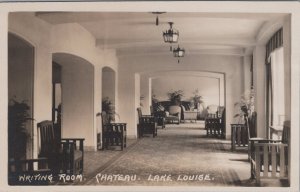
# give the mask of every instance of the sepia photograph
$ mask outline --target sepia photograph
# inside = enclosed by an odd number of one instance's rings
[[[108,1],[104,2],[0,2],[0,42],[1,134],[1,172],[0,191],[167,191],[299,191],[299,82],[300,50],[300,3],[296,1],[223,1]]]

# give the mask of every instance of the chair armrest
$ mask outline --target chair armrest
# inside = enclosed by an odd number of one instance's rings
[[[124,123],[110,123],[102,126],[104,127],[102,128],[106,128],[106,131],[117,131],[117,132],[121,131],[122,133],[125,132],[126,132],[126,125],[128,124]]]
[[[265,146],[282,146],[286,147],[289,145],[284,143],[283,143],[279,142],[281,143],[256,143],[254,144],[255,148],[257,145],[258,147]]]
[[[76,151],[77,147],[78,146],[79,146],[79,150],[83,151],[84,147],[83,149],[84,145],[84,140],[86,139],[82,138],[62,138],[60,142],[60,143],[63,147],[63,148],[67,149],[66,148],[72,149],[73,147]]]
[[[268,139],[260,138],[249,138],[249,141],[261,143],[276,143],[280,142],[281,144],[281,140]]]
[[[32,172],[37,170],[34,170],[34,164],[37,163],[38,170],[46,171],[50,171],[50,169],[48,169],[48,159],[43,157],[34,159],[14,160],[9,160],[9,168],[10,172]],[[26,170],[22,170],[25,166]]]

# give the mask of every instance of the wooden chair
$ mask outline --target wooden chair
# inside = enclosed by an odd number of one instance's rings
[[[103,111],[101,114],[102,124],[102,133],[103,149],[108,149],[109,146],[120,146],[122,151],[126,146],[126,123],[113,123],[109,122],[109,119],[107,114]]]
[[[52,121],[47,121],[47,120],[37,124],[39,141],[40,146],[39,157],[42,158],[44,157],[48,159],[49,169],[55,174],[61,173],[72,174],[83,174],[84,146],[84,139],[80,138],[60,138],[56,131],[54,130],[54,126]]]
[[[136,110],[138,111],[139,121],[138,128],[139,136],[142,137],[145,135],[143,134],[152,134],[154,138],[156,135],[157,137],[157,121],[155,117],[150,115],[142,115],[141,107]]]
[[[246,124],[231,124],[231,150],[234,151],[238,148],[247,147],[248,149],[248,138],[249,138],[248,134],[248,130]]]
[[[156,118],[157,122],[157,126],[161,126],[163,130],[165,127],[166,121],[165,116],[166,118],[166,113],[163,111],[154,111],[153,106],[150,106],[151,117],[152,116],[154,116]]]
[[[10,159],[8,163],[8,184],[11,185],[47,185],[52,181],[51,172],[51,171],[48,167],[48,162],[47,158],[40,158],[36,159],[32,159],[18,160]],[[37,175],[41,176],[36,179],[31,179],[32,177],[37,176]],[[25,177],[30,178],[30,180],[26,179],[27,178]]]
[[[251,178],[256,179],[256,183],[259,184],[261,179],[288,179],[289,166],[288,163],[288,152],[290,133],[290,129],[289,125],[285,125],[283,129],[283,135],[281,140],[266,139],[260,138],[249,138],[249,145],[248,143],[249,151],[249,156],[251,167]],[[250,133],[250,130],[247,131]]]
[[[225,108],[223,107],[218,107],[218,109],[216,113],[208,113],[205,119],[205,128],[207,132],[207,136],[211,136],[219,138],[225,138]]]

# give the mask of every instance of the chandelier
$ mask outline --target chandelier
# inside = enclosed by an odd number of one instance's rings
[[[184,57],[185,53],[185,49],[184,48],[180,48],[178,44],[178,48],[174,49],[173,48],[173,53],[174,57],[177,57],[178,58],[178,62],[179,64],[179,59],[180,57]]]
[[[171,29],[169,29],[164,32],[163,33],[164,42],[169,43],[176,43],[178,42],[179,34],[178,30],[172,28],[173,22],[169,22],[170,28]],[[170,51],[172,51],[172,46],[170,46]]]

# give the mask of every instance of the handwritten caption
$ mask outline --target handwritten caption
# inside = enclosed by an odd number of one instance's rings
[[[140,176],[136,174],[107,174],[99,173],[93,178],[95,178],[97,183],[106,182],[112,182],[116,181],[131,182],[135,181],[144,180],[151,182],[161,182],[184,181],[212,181],[215,179],[209,174],[182,174],[178,175],[164,174],[158,175],[160,174],[155,174],[143,175],[143,177]],[[27,175],[23,174],[18,177],[19,182],[30,183],[38,181],[43,181],[51,183],[54,181],[54,174],[42,175],[43,174]],[[64,183],[69,182],[73,182],[75,181],[80,183],[81,182],[87,179],[81,174],[75,175],[62,174],[58,174],[55,178],[55,181],[63,182]]]

